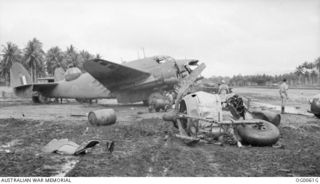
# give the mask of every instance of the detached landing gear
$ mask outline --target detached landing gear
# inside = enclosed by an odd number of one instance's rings
[[[45,104],[49,102],[50,101],[49,98],[46,97],[39,92],[34,92],[32,96],[32,101],[35,103],[41,104]]]

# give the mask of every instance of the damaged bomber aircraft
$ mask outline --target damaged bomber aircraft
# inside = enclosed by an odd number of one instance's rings
[[[57,81],[57,76],[55,81],[50,83],[31,83],[31,77],[21,64],[15,63],[11,69],[11,85],[14,89],[16,96],[32,96],[35,102],[45,102],[43,99],[54,98],[94,99],[116,97],[119,103],[132,103],[142,101],[147,105],[149,98],[163,90],[174,90],[179,81],[189,75],[192,71],[191,67],[198,66],[199,60],[191,59],[176,60],[168,56],[155,56],[127,62],[123,64],[119,64],[105,60],[99,59],[94,59],[84,63],[84,68],[88,73],[79,74],[71,79],[63,78]]]

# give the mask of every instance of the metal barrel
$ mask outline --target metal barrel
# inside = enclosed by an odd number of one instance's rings
[[[310,108],[312,113],[316,114],[320,114],[320,102],[319,98],[316,98],[312,99],[311,103],[311,107]]]
[[[100,109],[102,110],[98,110],[89,112],[88,116],[88,120],[91,125],[105,126],[114,124],[116,121],[116,115],[114,110],[112,109]]]

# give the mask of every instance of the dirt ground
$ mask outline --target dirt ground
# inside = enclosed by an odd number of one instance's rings
[[[280,132],[281,136],[279,141],[280,147],[250,147],[238,148],[234,146],[226,145],[222,146],[202,143],[192,146],[187,146],[180,140],[173,136],[177,131],[170,122],[161,121],[162,113],[148,113],[147,108],[141,105],[115,105],[115,103],[100,102],[96,104],[80,104],[72,101],[61,104],[34,105],[29,100],[15,99],[1,99],[0,108],[0,177],[17,176],[83,176],[87,177],[96,176],[106,177],[111,176],[218,176],[222,177],[235,176],[247,176],[251,177],[260,176],[320,176],[320,120],[313,117],[287,114],[281,116]],[[41,148],[54,138],[57,139],[66,138],[79,144],[91,140],[97,140],[101,142],[87,154],[82,156],[69,156],[52,153],[48,154],[41,152]],[[113,125],[95,127],[88,124],[87,113],[93,110],[112,107],[117,113],[117,123]],[[107,152],[105,141],[110,140],[115,141],[115,148],[113,153]]]

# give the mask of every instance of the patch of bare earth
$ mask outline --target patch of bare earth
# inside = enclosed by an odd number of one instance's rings
[[[284,146],[280,148],[266,147],[252,147],[238,148],[234,146],[222,146],[201,143],[191,147],[187,146],[181,141],[173,136],[177,131],[169,122],[165,122],[158,118],[153,118],[133,121],[127,124],[122,123],[109,126],[91,127],[87,128],[87,121],[73,124],[48,121],[40,121],[9,119],[0,119],[0,142],[2,146],[0,152],[0,176],[53,176],[58,174],[64,164],[70,161],[70,157],[77,160],[75,167],[67,172],[66,176],[100,176],[104,177],[111,176],[237,176],[320,176],[320,155],[319,151],[320,143],[320,124],[319,120],[302,116],[288,115],[283,115],[280,127],[281,137],[279,143]],[[102,141],[91,152],[80,157],[41,153],[41,148],[54,138],[68,138],[78,144],[89,140],[96,139]],[[106,139],[115,141],[115,148],[112,154],[107,152],[105,143]]]
[[[66,126],[62,124],[49,122],[29,120],[24,120],[9,118],[11,119],[0,119],[0,171],[0,177],[17,176],[51,176],[58,174],[61,166],[68,161],[68,158],[64,156],[53,154],[45,154],[41,152],[41,148],[51,140],[55,138],[68,138],[71,140],[76,140],[79,134],[83,131],[84,127],[78,126]]]

